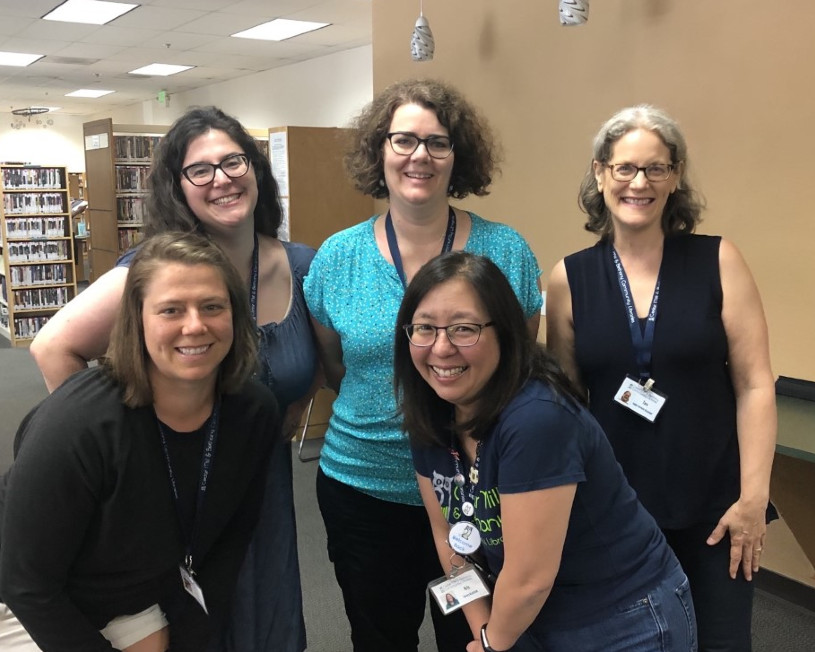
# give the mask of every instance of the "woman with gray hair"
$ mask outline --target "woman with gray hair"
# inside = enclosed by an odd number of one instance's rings
[[[693,235],[704,205],[687,179],[687,146],[677,123],[663,111],[647,104],[621,110],[604,124],[595,138],[592,162],[580,188],[580,205],[589,217],[584,228],[600,236],[597,245],[566,257],[553,268],[547,294],[547,336],[549,348],[572,377],[589,391],[591,410],[608,436],[631,485],[660,526],[688,575],[698,620],[699,650],[749,650],[754,572],[758,571],[766,532],[771,468],[776,436],[775,400],[766,322],[756,284],[738,248],[721,237]]]

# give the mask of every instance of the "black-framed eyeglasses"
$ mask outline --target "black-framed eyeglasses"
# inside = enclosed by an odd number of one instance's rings
[[[450,343],[457,347],[468,347],[477,344],[483,329],[494,325],[494,321],[482,324],[470,323],[460,323],[443,326],[419,323],[405,325],[403,328],[411,344],[418,347],[431,347],[436,341],[439,331],[444,330]]]
[[[224,158],[219,164],[203,163],[196,163],[186,167],[181,170],[182,175],[191,183],[196,186],[203,186],[209,184],[214,180],[216,172],[219,168],[228,177],[232,179],[242,177],[248,172],[249,166],[249,158],[244,154],[234,154]]]
[[[627,163],[605,165],[610,169],[612,178],[617,181],[626,182],[633,181],[640,172],[644,173],[647,180],[653,182],[658,182],[667,180],[676,166],[673,164],[652,164],[644,167],[640,167]]]
[[[427,152],[430,157],[437,159],[445,159],[453,152],[453,144],[450,138],[446,136],[431,136],[427,138],[421,138],[409,132],[391,132],[386,135],[392,149],[396,154],[404,156],[412,155],[418,148],[420,144],[424,144]]]

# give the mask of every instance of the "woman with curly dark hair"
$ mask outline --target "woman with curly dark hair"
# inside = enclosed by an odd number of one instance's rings
[[[606,121],[595,138],[592,161],[580,188],[580,203],[588,217],[586,229],[601,236],[597,245],[561,259],[551,274],[547,297],[547,342],[559,361],[590,393],[590,408],[606,432],[631,485],[661,527],[688,576],[697,614],[700,650],[749,650],[754,573],[758,571],[766,532],[770,477],[776,434],[774,382],[770,362],[767,328],[758,289],[738,248],[722,237],[693,234],[704,205],[689,183],[687,145],[676,121],[657,107],[642,105],[623,109]]]
[[[526,241],[513,229],[450,206],[449,199],[487,194],[498,161],[491,131],[473,107],[451,86],[435,80],[406,80],[385,88],[355,120],[357,141],[345,160],[350,174],[360,191],[389,202],[388,210],[329,238],[320,248],[305,282],[306,298],[314,319],[327,381],[338,393],[322,451],[317,483],[318,499],[328,535],[328,550],[343,594],[355,652],[416,651],[427,585],[440,571],[412,465],[410,452],[392,392],[393,328],[405,287],[420,267],[441,251],[465,250],[491,257],[507,275],[523,307],[531,339],[537,333],[541,303],[538,265]],[[435,603],[431,608],[439,651],[463,650],[472,637],[460,613],[444,617]]]
[[[278,190],[269,162],[240,123],[214,106],[190,109],[175,122],[161,141],[151,167],[145,231],[149,235],[170,231],[200,231],[223,249],[244,280],[259,333],[260,380],[272,389],[285,416],[284,434],[290,437],[306,402],[316,388],[317,355],[302,285],[315,250],[306,246],[277,239],[282,216]],[[224,650],[300,652],[306,648],[295,529],[290,448],[281,443],[273,453],[263,511],[239,580],[233,616],[224,644]],[[59,312],[38,335],[31,348],[51,391],[71,374],[104,353],[134,249]]]

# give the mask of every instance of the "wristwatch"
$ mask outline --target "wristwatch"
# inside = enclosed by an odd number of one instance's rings
[[[486,632],[487,626],[487,622],[481,626],[480,634],[481,644],[484,652],[502,652],[491,647],[488,640]]]

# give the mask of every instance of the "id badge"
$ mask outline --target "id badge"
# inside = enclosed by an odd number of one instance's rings
[[[490,595],[490,590],[478,572],[472,564],[466,564],[456,570],[449,576],[443,577],[428,584],[428,588],[440,607],[442,613],[447,614],[454,612],[470,602]]]
[[[187,569],[181,564],[179,568],[183,585],[185,589],[199,604],[208,616],[208,611],[205,602],[202,588],[200,586]]]
[[[667,398],[665,394],[653,389],[653,380],[649,379],[643,387],[636,379],[629,376],[624,379],[614,398],[617,403],[652,423],[655,421]]]

